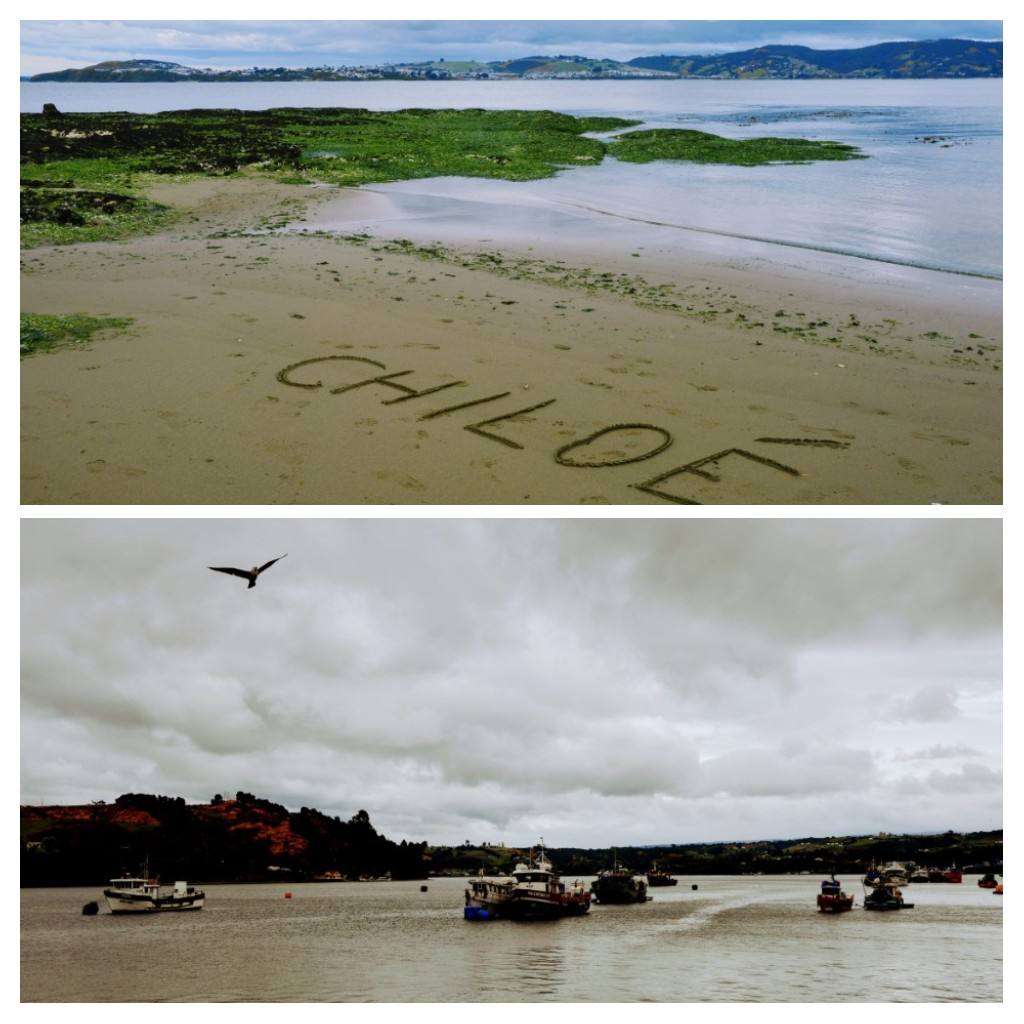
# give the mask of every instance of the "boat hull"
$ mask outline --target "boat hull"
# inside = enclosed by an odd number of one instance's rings
[[[854,900],[853,895],[840,894],[842,895],[819,894],[817,897],[817,905],[820,912],[827,913],[838,913],[852,910]]]
[[[560,894],[550,895],[540,892],[513,892],[509,894],[492,894],[490,898],[477,895],[468,895],[464,915],[467,920],[485,920],[504,919],[521,921],[536,920],[549,920],[570,916],[578,916],[588,913],[590,905],[589,894]]]
[[[154,897],[143,895],[133,895],[105,890],[104,896],[111,914],[130,914],[198,910],[203,909],[205,898],[204,894],[181,897],[174,896],[162,897]]]
[[[603,904],[621,904],[642,903],[648,901],[646,881],[633,876],[621,874],[609,874],[600,876],[591,886],[591,891],[596,902]]]

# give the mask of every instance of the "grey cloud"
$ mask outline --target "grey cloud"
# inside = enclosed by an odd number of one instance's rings
[[[820,793],[864,800],[855,817],[872,828],[891,822],[883,767],[908,750],[936,751],[931,767],[946,770],[938,752],[972,749],[971,762],[994,772],[1000,768],[1000,537],[994,521],[418,520],[117,521],[29,520],[23,524],[22,651],[22,797],[33,802],[104,799],[142,788],[198,799],[237,788],[347,816],[362,806],[404,838],[462,841],[467,830],[500,830],[523,842],[542,826],[560,843],[606,831],[603,841],[648,841],[761,834],[764,828],[814,832],[834,817]],[[1000,801],[972,804],[966,775],[940,804],[931,784],[908,820],[985,817]],[[247,564],[285,552],[290,555],[251,592],[205,569],[210,564]]]

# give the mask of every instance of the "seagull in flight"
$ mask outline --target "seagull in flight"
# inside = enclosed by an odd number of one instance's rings
[[[261,566],[255,567],[249,570],[230,567],[207,567],[213,571],[216,571],[240,577],[248,580],[248,589],[255,587],[258,576],[278,561],[288,555],[283,555],[269,561]]]

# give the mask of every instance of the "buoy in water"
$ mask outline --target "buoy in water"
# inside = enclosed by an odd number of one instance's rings
[[[283,894],[285,899],[291,899],[293,895],[291,891],[287,891]]]
[[[426,885],[421,885],[420,888],[420,892],[428,892],[428,886]]]
[[[83,905],[81,913],[85,916],[93,916],[97,914],[99,910],[98,902],[91,901]]]
[[[691,889],[694,891],[698,890],[698,885],[696,884],[692,884]]]

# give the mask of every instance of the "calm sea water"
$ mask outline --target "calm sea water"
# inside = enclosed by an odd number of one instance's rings
[[[999,1001],[1002,997],[1002,900],[967,877],[962,885],[909,885],[904,892],[916,908],[895,913],[865,913],[857,879],[844,879],[844,888],[857,894],[857,906],[849,914],[823,915],[814,909],[818,880],[813,877],[720,877],[683,878],[674,890],[654,890],[654,901],[639,906],[595,906],[586,917],[546,923],[467,922],[462,919],[463,879],[434,879],[424,894],[414,882],[293,885],[294,898],[285,900],[283,886],[211,886],[203,912],[133,917],[79,914],[85,901],[101,898],[99,889],[49,889],[21,891],[22,1001],[384,1001],[388,1002],[645,1001]]]
[[[772,244],[913,266],[998,277],[1002,271],[1002,84],[1000,80],[840,81],[773,81],[551,82],[151,84],[128,85],[24,83],[21,88],[22,111],[39,111],[47,101],[66,111],[131,110],[141,112],[198,107],[261,109],[276,106],[354,106],[384,110],[411,106],[552,109],[578,114],[611,114],[640,119],[646,127],[686,127],[737,137],[769,135],[832,139],[858,145],[871,159],[851,162],[748,168],[662,162],[633,166],[608,159],[596,168],[576,168],[540,182],[439,179],[374,186],[389,202],[375,217],[349,220],[343,210],[317,226],[378,229],[390,222],[415,222],[409,237],[454,241],[519,241],[559,232],[622,232],[622,245],[665,244],[666,234],[715,237],[714,233]],[[940,142],[922,142],[925,136],[941,136]],[[721,251],[736,251],[737,238]]]

